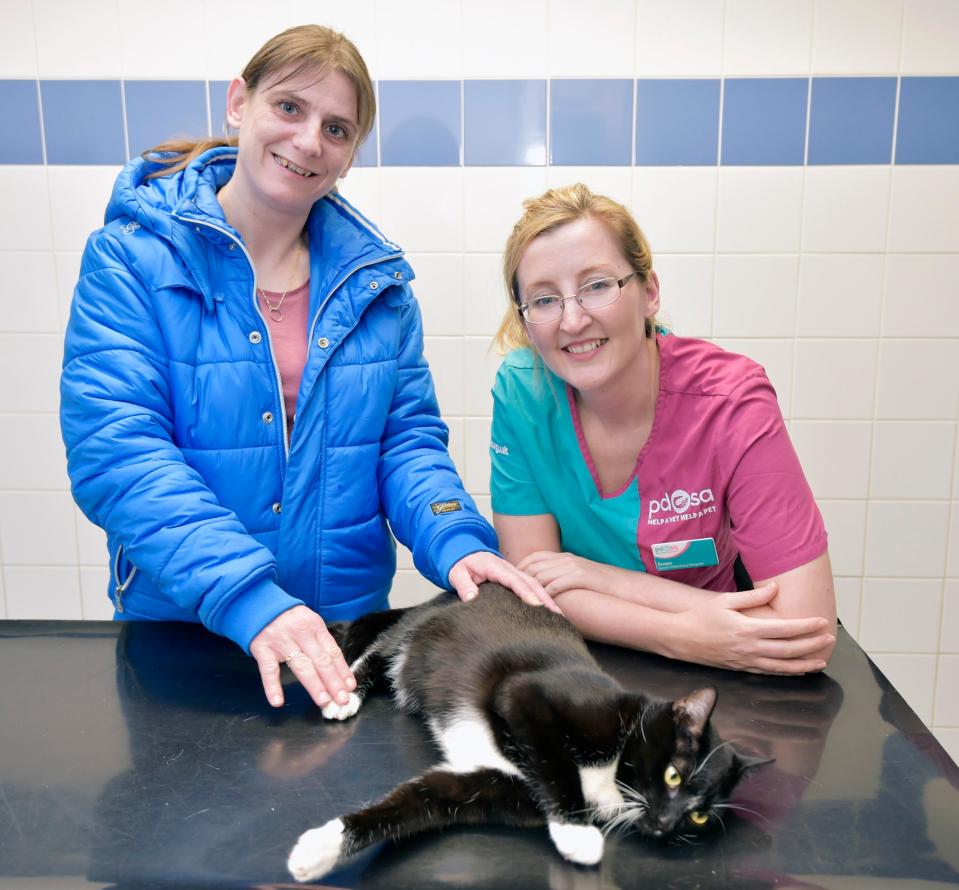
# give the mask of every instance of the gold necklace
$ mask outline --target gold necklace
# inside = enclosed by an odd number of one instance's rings
[[[268,308],[268,314],[272,322],[280,323],[284,319],[284,315],[280,310],[295,277],[298,269],[300,255],[302,251],[302,239],[298,239],[298,245],[291,274],[286,288],[276,303],[271,302],[264,291],[260,288],[257,289],[261,297]]]

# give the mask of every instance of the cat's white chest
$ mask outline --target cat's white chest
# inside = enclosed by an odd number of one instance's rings
[[[430,728],[436,742],[445,755],[445,761],[443,767],[457,773],[468,773],[479,769],[490,768],[512,775],[522,776],[517,767],[504,757],[497,747],[492,733],[485,721],[476,713],[466,709],[444,722],[430,721]]]

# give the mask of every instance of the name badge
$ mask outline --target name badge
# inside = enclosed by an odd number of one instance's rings
[[[655,564],[656,570],[661,572],[718,565],[718,555],[713,537],[692,540],[658,543],[651,546]]]

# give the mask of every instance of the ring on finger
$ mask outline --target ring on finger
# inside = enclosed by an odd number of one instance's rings
[[[290,654],[285,658],[285,662],[288,667],[292,668],[291,661],[299,656],[304,654],[299,648]]]

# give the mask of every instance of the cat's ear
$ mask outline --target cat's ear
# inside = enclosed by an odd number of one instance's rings
[[[744,777],[753,771],[758,768],[775,762],[775,758],[767,758],[751,757],[743,755],[739,751],[734,751],[734,764],[739,773],[740,778]]]
[[[674,702],[673,707],[673,712],[678,722],[682,723],[694,739],[701,736],[715,706],[717,698],[717,690],[713,687],[703,687]]]

